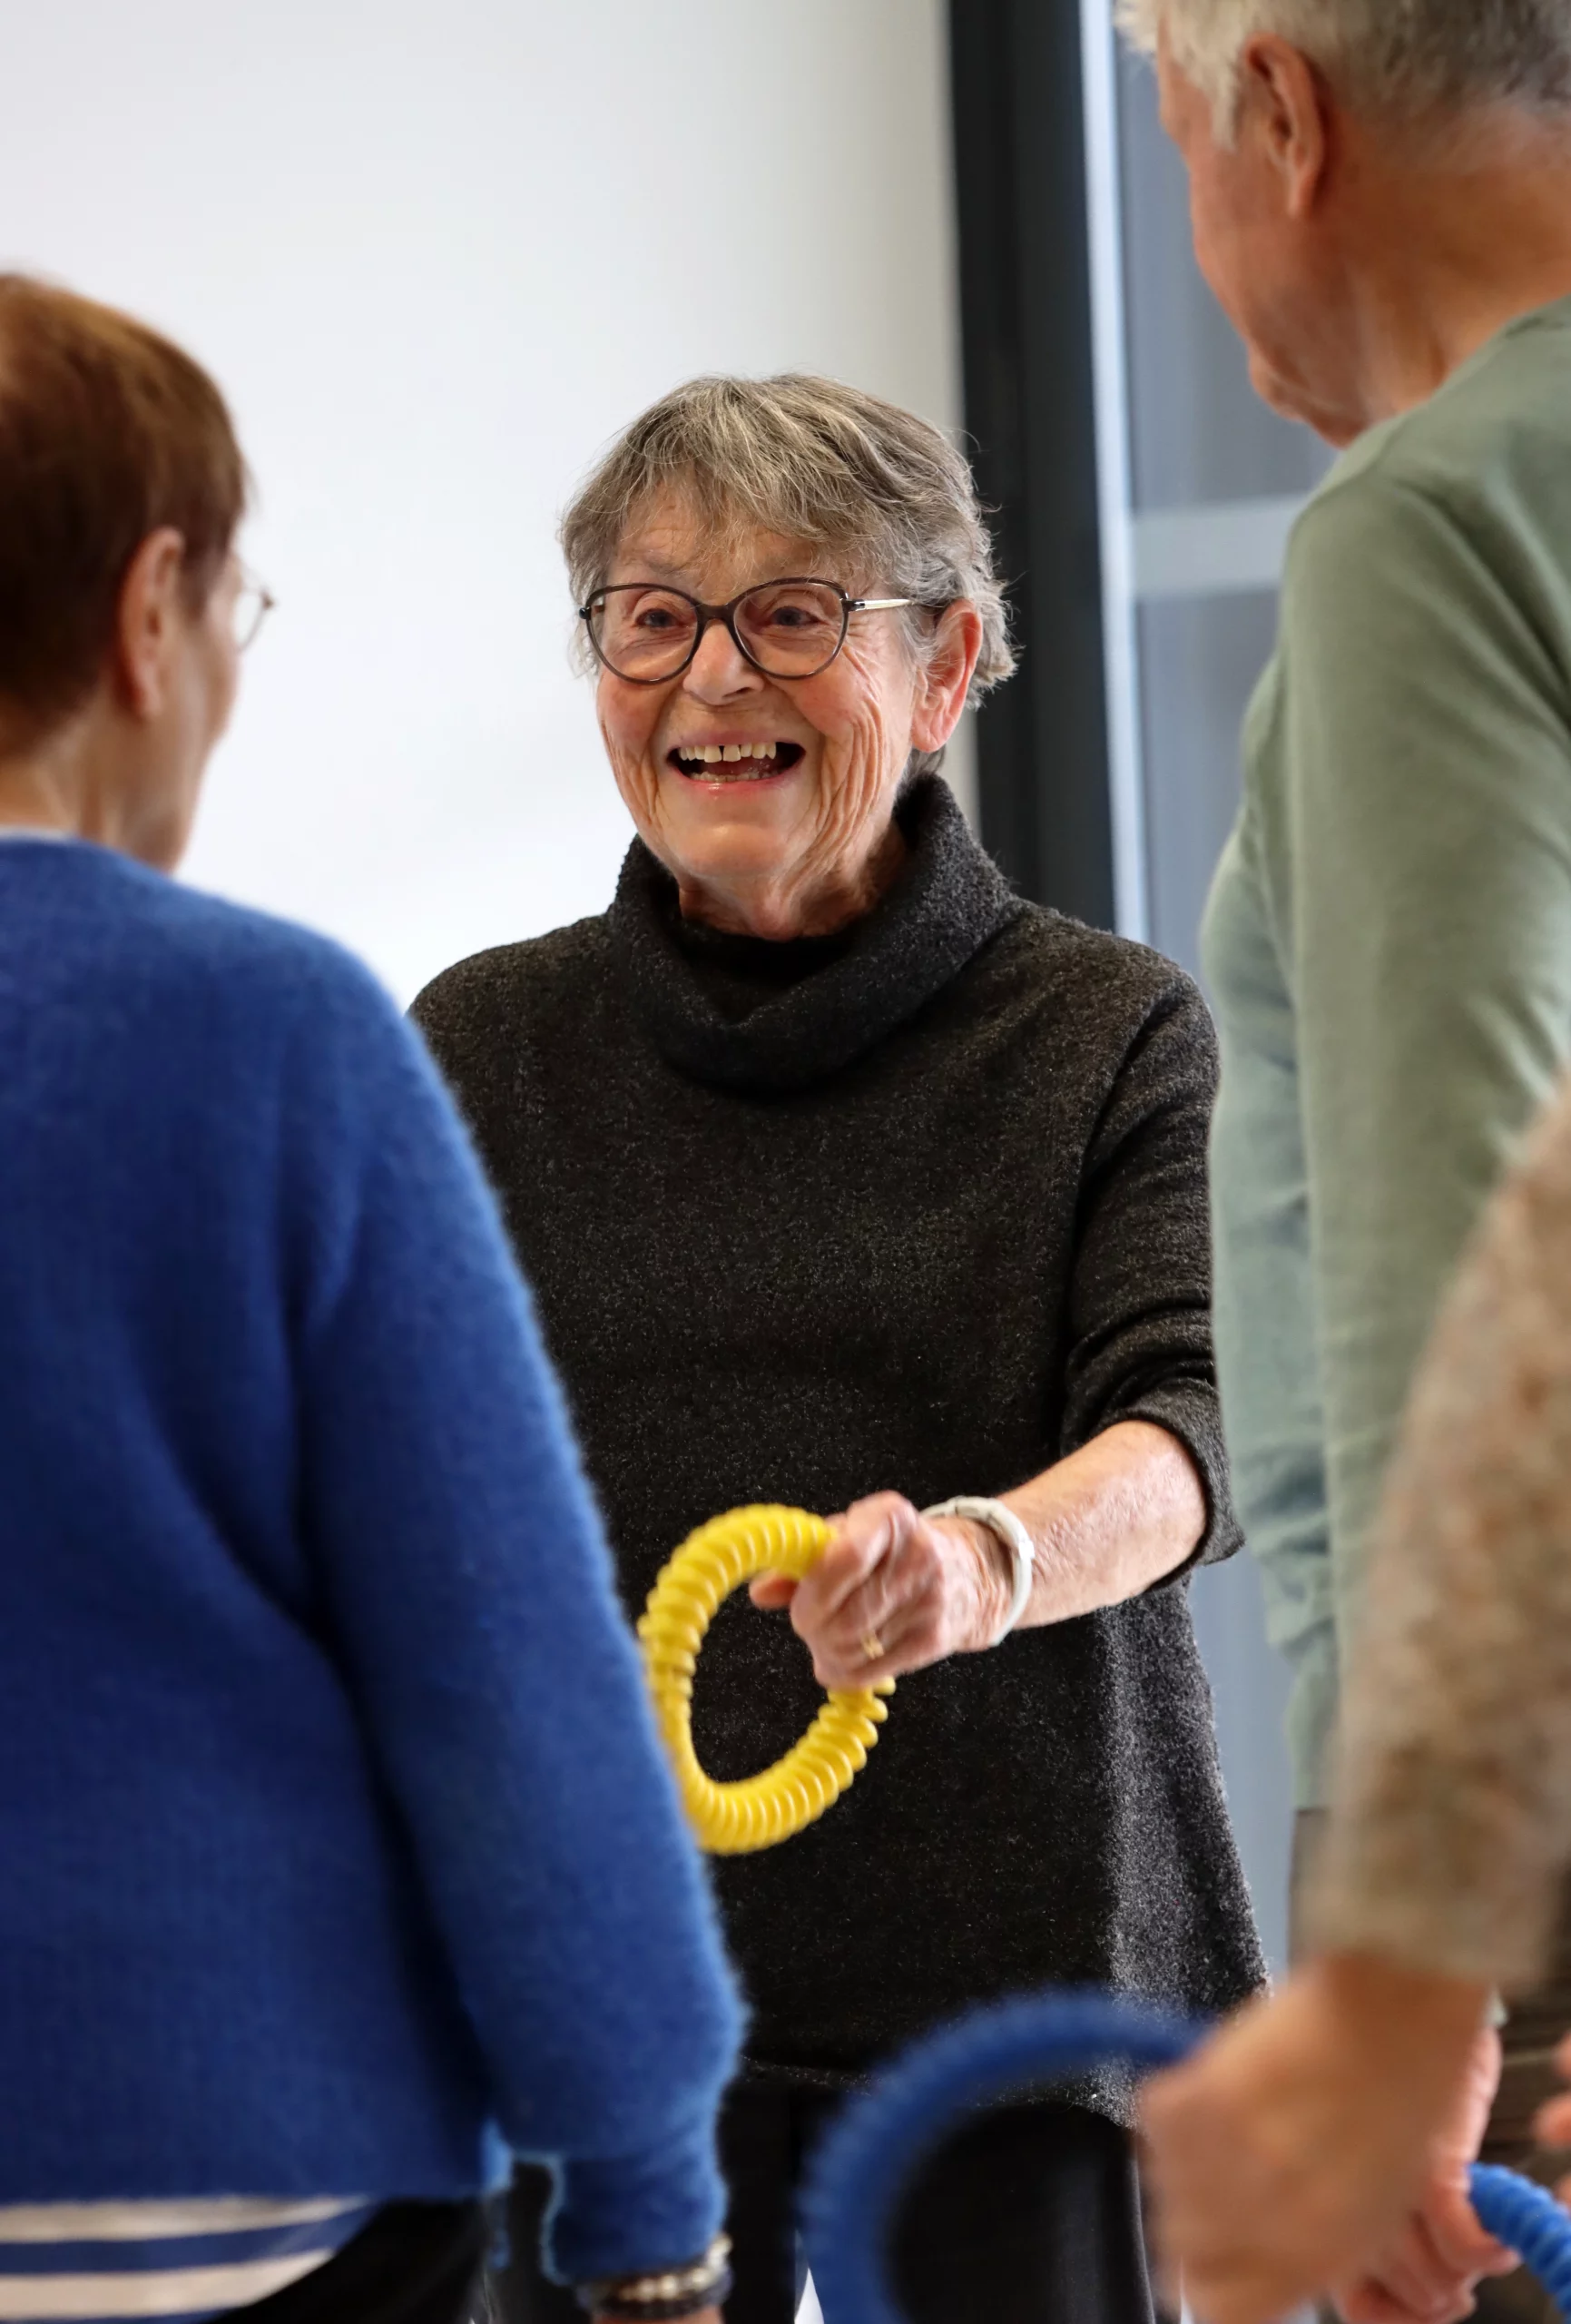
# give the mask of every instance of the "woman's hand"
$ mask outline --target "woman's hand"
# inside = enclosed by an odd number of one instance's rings
[[[927,1520],[903,1495],[883,1492],[859,1502],[833,1522],[835,1535],[822,1560],[801,1583],[780,1575],[761,1575],[751,1590],[756,1606],[791,1610],[793,1625],[811,1649],[820,1683],[840,1689],[874,1685],[963,1651],[978,1651],[998,1643],[1013,1600],[1012,1557],[989,1527],[960,1519]],[[1009,1492],[1006,1503],[1025,1526],[1035,1548],[1033,1586],[1017,1627],[1065,1621],[1137,1595],[1187,1562],[1204,1537],[1208,1518],[1205,1491],[1193,1458],[1181,1442],[1154,1423],[1116,1422],[1076,1451]]]
[[[1414,2290],[1435,2280],[1424,2245],[1424,2268],[1409,2275],[1402,2231],[1437,2170],[1454,2169],[1464,2129],[1481,2128],[1483,1988],[1455,1980],[1352,1957],[1313,1961],[1270,2001],[1251,2005],[1189,2061],[1150,2084],[1143,2106],[1163,2255],[1205,2324],[1267,2324],[1333,2285],[1348,2286],[1368,2319],[1394,2313],[1371,2304],[1383,2289],[1368,2272],[1395,2264],[1399,2283]],[[1505,2264],[1504,2254],[1483,2240],[1475,2273]],[[1454,2211],[1445,2210],[1447,2249],[1459,2253]],[[1416,2311],[1436,2319],[1452,2312],[1448,2288],[1436,2306]]]
[[[834,1521],[834,1538],[817,1566],[800,1582],[777,1575],[762,1575],[751,1586],[753,1603],[766,1609],[790,1608],[793,1627],[812,1652],[815,1676],[825,1688],[862,1688],[925,1667],[957,1652],[980,1650],[995,1643],[1008,1614],[1013,1577],[1007,1552],[988,1528],[957,1519],[928,1521],[901,1495],[886,1492],[859,1502]]]

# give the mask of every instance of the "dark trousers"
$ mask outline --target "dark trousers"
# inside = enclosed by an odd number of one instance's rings
[[[910,2324],[1154,2324],[1136,2178],[1127,2138],[1114,2125],[1084,2109],[1046,2103],[1001,2108],[972,2119],[918,2173],[903,2203],[891,2251],[891,2272],[900,2305]],[[795,2230],[795,2209],[804,2162],[836,2102],[814,2094],[742,2083],[729,2097],[721,2130],[735,2286],[725,2304],[726,2324],[792,2324],[806,2270]],[[510,2266],[488,2286],[496,2324],[584,2324],[569,2293],[543,2276],[536,2262],[545,2175],[521,2171],[509,2210]]]
[[[455,2203],[398,2202],[384,2206],[331,2260],[282,2290],[229,2314],[243,2324],[468,2324],[491,2232],[487,2209],[477,2201]]]
[[[1571,1892],[1563,1900],[1550,1973],[1542,1988],[1511,2004],[1502,2034],[1503,2066],[1500,2086],[1479,2153],[1482,2161],[1522,2172],[1552,2188],[1571,2171],[1571,2155],[1547,2154],[1535,2144],[1531,2120],[1540,2103],[1564,2087],[1553,2066],[1553,2051],[1571,2027]],[[1487,2280],[1478,2289],[1476,2316],[1479,2324],[1559,2324],[1559,2309],[1529,2271],[1521,2269],[1508,2277]],[[1324,1810],[1303,1810],[1296,1817],[1293,1851],[1294,1914],[1325,1820]]]

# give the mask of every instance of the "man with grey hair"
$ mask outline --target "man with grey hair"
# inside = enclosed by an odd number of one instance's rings
[[[1124,28],[1156,55],[1164,121],[1188,164],[1197,260],[1248,348],[1255,386],[1275,409],[1311,424],[1344,454],[1297,525],[1285,567],[1280,645],[1249,717],[1244,802],[1208,908],[1204,951],[1221,1021],[1223,1068],[1213,1148],[1218,1353],[1237,1502],[1265,1576],[1272,1635],[1293,1662],[1291,1734],[1302,1807],[1321,1809],[1342,1653],[1358,1627],[1365,1541],[1413,1371],[1467,1234],[1571,1050],[1571,6],[1566,0],[1124,0]],[[1246,2032],[1152,2093],[1156,2176],[1198,2308],[1218,2324],[1255,2324],[1330,2277],[1354,2320],[1463,2315],[1488,2254],[1462,2200],[1462,2166],[1480,2131],[1494,2063],[1468,1995],[1408,1985],[1398,2006],[1384,1962],[1316,1964],[1313,2071],[1361,2093],[1358,2133],[1295,2150],[1281,2200],[1249,2177],[1283,2126],[1281,2057],[1252,2060]],[[1539,2314],[1516,2285],[1488,2286],[1493,2316]],[[1448,2107],[1447,2162],[1421,2179],[1425,2141]]]
[[[1571,108],[1571,14],[1560,0],[1120,0],[1119,17],[1132,42],[1154,54],[1165,40],[1171,63],[1211,102],[1217,132],[1230,141],[1248,89],[1248,45],[1254,35],[1274,34],[1294,46],[1363,114],[1450,120],[1480,104],[1507,104],[1547,116]]]

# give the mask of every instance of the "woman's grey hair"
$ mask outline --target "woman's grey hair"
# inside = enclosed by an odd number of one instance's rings
[[[1230,139],[1234,126],[1237,64],[1245,42],[1259,33],[1278,34],[1319,64],[1350,104],[1407,120],[1504,104],[1547,115],[1571,113],[1571,0],[1114,0],[1118,24],[1134,44],[1150,53],[1163,33],[1179,66],[1213,103],[1220,136]]]
[[[906,410],[837,381],[786,373],[767,379],[703,376],[673,389],[632,424],[591,473],[565,513],[560,534],[576,603],[584,605],[605,582],[631,523],[659,496],[672,491],[727,539],[766,531],[849,559],[847,585],[918,599],[909,631],[915,651],[925,651],[933,625],[921,612],[968,599],[982,617],[983,641],[969,698],[975,703],[1015,668],[1003,591],[995,572],[993,547],[968,464],[937,428]],[[938,767],[942,753],[915,754],[911,772]]]

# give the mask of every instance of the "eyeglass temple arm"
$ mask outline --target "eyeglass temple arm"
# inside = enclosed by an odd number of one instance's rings
[[[881,598],[849,598],[845,601],[847,611],[897,609],[916,605],[918,601],[908,596]]]

